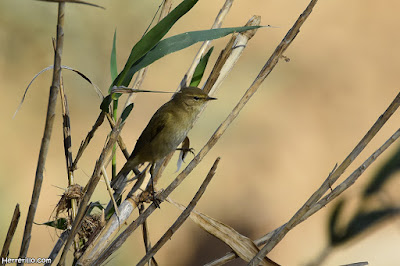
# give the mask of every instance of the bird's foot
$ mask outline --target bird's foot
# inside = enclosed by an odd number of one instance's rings
[[[160,192],[161,194],[162,190],[157,192],[153,190],[149,191],[147,190],[142,193],[140,198],[140,202],[153,203],[154,203],[157,208],[160,208],[160,203],[161,205],[162,201],[160,197]]]
[[[194,157],[195,155],[195,149],[193,148],[177,148],[176,150],[182,151],[182,152],[186,154],[186,153],[190,152]]]

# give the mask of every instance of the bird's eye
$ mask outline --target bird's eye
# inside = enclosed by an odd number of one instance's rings
[[[200,100],[200,97],[194,96],[193,99],[197,101]]]

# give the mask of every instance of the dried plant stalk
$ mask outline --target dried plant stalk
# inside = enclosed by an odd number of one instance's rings
[[[43,174],[51,137],[54,121],[57,98],[60,86],[61,68],[61,59],[63,48],[64,32],[63,32],[65,9],[65,3],[58,3],[57,35],[56,42],[56,49],[54,57],[54,65],[52,83],[50,90],[48,106],[46,117],[45,127],[40,149],[38,162],[36,171],[33,191],[30,205],[25,225],[25,228],[22,242],[19,257],[21,258],[25,258],[27,254],[31,237],[32,227],[41,190],[43,179]]]
[[[9,249],[19,221],[20,215],[19,204],[17,204],[14,211],[9,228],[4,242],[1,254],[1,258],[5,258],[8,257],[9,253]]]
[[[218,70],[218,75],[215,81],[210,84],[208,80],[203,89],[210,95],[214,95],[215,91],[217,90],[233,68],[242,54],[248,43],[251,38],[253,38],[257,31],[257,29],[253,29],[255,30],[251,30],[239,33],[236,36],[233,44],[229,52],[224,60],[223,64],[219,65],[221,66]],[[259,26],[261,22],[261,17],[254,15],[244,26]]]

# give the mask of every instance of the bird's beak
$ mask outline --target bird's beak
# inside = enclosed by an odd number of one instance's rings
[[[211,100],[217,100],[217,98],[207,96],[206,100],[208,101]]]

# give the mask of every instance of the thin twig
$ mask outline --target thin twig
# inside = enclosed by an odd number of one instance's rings
[[[65,3],[59,3],[58,7],[57,34],[56,43],[57,41],[56,51],[54,57],[54,66],[52,82],[50,89],[49,99],[44,132],[42,140],[35,177],[34,187],[30,205],[26,221],[24,233],[19,256],[21,258],[25,258],[28,251],[31,238],[32,227],[38,203],[43,179],[43,174],[51,137],[54,121],[57,98],[60,86],[61,68],[61,58],[63,47],[64,34],[63,30],[65,10]]]
[[[103,111],[102,110],[92,128],[88,133],[84,141],[83,140],[80,146],[75,159],[72,165],[72,169],[74,169],[74,171],[77,167],[77,164],[83,153],[93,137],[96,131],[100,126],[103,123],[104,119],[106,113]]]
[[[149,259],[153,257],[156,253],[172,236],[180,227],[186,220],[189,216],[191,212],[197,204],[201,197],[204,193],[213,176],[215,175],[216,169],[220,160],[219,156],[215,161],[209,172],[206,177],[201,186],[190,203],[173,224],[159,240],[150,251],[148,251],[146,255],[141,259],[137,265],[144,265]]]
[[[109,194],[111,200],[113,204],[115,212],[118,217],[120,216],[119,213],[117,204],[114,199],[113,194],[112,187],[111,189],[109,178],[108,178],[106,170],[104,166],[103,165],[101,169],[102,175],[103,175],[107,190]]]
[[[3,246],[1,254],[1,258],[5,258],[8,257],[9,253],[9,248],[16,230],[19,221],[20,215],[19,204],[16,204],[16,205],[11,221]]]

